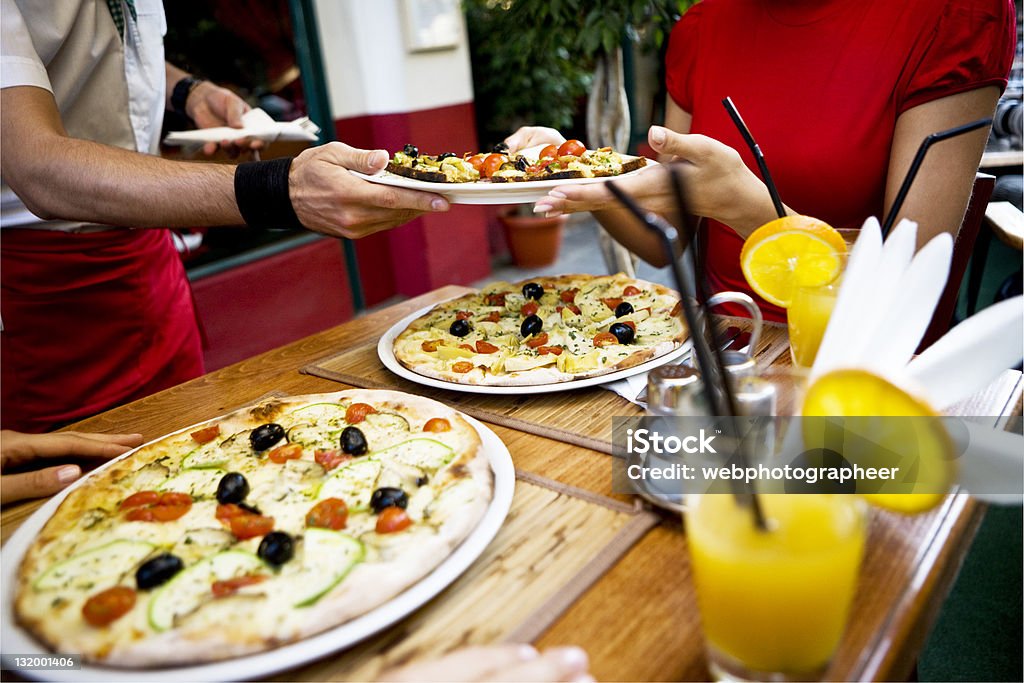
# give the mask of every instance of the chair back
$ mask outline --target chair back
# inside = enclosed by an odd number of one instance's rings
[[[962,281],[969,264],[990,197],[995,186],[995,176],[977,172],[971,196],[963,219],[955,238],[950,274],[930,324],[918,349],[919,353],[943,336],[948,331],[955,312],[956,304]]]

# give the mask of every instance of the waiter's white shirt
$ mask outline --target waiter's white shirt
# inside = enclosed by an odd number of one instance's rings
[[[0,88],[31,85],[53,93],[66,132],[73,137],[146,153],[157,153],[166,96],[166,78],[163,43],[166,21],[161,0],[135,0],[137,22],[124,5],[125,36],[122,42],[105,0],[2,0],[2,41],[0,45]],[[41,219],[30,212],[4,181],[0,185],[0,227],[12,227],[69,230],[96,229],[85,223]],[[18,144],[6,139],[5,145]]]

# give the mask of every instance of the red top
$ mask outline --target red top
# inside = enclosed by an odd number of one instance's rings
[[[869,215],[881,217],[890,149],[897,117],[908,109],[942,97],[990,85],[1005,88],[1016,42],[1013,0],[705,0],[692,7],[672,30],[666,62],[668,93],[692,118],[691,132],[710,136],[738,150],[747,166],[760,177],[755,161],[720,101],[731,96],[761,149],[784,202],[802,213],[822,219],[836,228],[858,228]],[[727,226],[707,220],[706,265],[711,291],[734,290],[750,292],[738,264],[743,239]],[[784,311],[755,296],[768,319],[784,320]]]

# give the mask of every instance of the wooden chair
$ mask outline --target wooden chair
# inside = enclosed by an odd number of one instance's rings
[[[919,352],[931,345],[946,333],[951,326],[962,281],[971,258],[995,183],[994,176],[978,172],[975,178],[972,194],[963,220],[955,238],[952,262],[949,277],[930,324],[918,349]]]

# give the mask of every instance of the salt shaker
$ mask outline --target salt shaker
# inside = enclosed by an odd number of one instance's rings
[[[649,414],[659,416],[681,416],[706,414],[703,398],[700,394],[703,390],[699,371],[688,365],[663,365],[651,371],[648,375],[647,405]]]

